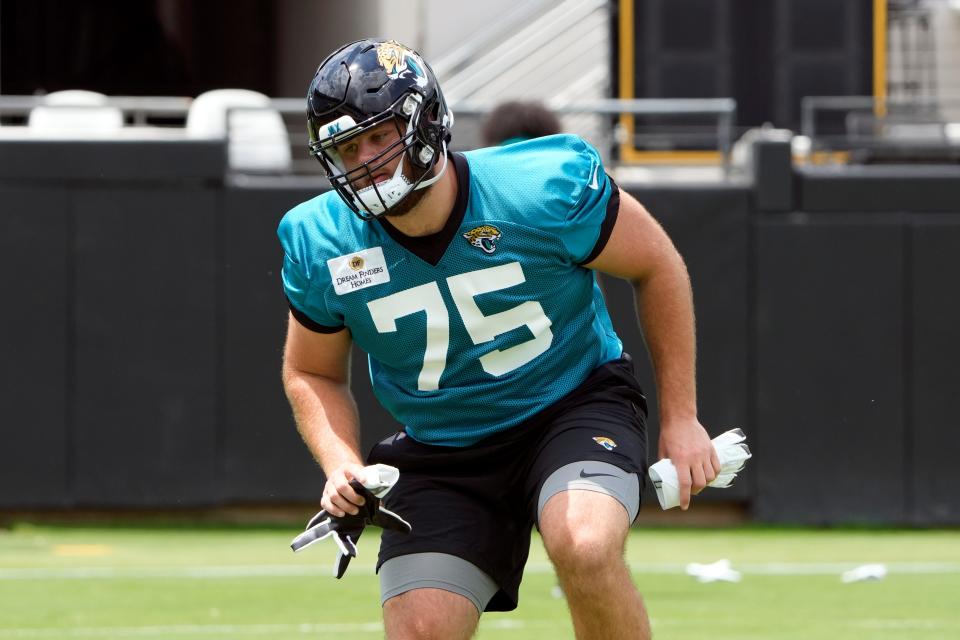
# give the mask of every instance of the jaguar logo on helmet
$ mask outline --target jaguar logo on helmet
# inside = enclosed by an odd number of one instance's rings
[[[498,228],[492,225],[483,225],[472,229],[462,236],[468,241],[470,245],[478,248],[488,254],[494,253],[496,249],[496,242],[500,239],[502,234]]]
[[[389,78],[394,79],[400,78],[404,72],[409,71],[416,79],[418,85],[422,86],[426,84],[427,80],[423,70],[423,65],[418,59],[417,54],[400,43],[393,40],[380,43],[377,47],[377,58],[379,63],[385,70]]]

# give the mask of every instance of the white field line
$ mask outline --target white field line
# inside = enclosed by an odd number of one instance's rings
[[[266,635],[275,637],[279,635],[310,635],[317,636],[321,634],[346,633],[354,634],[361,633],[382,634],[384,628],[380,622],[364,623],[314,624],[258,624],[236,625],[213,624],[118,627],[24,628],[0,629],[0,638],[21,638],[108,637],[117,638],[140,637],[189,636],[208,635],[218,637],[233,637],[245,635]]]
[[[322,624],[312,623],[290,624],[252,624],[226,625],[222,624],[166,625],[123,627],[20,628],[0,629],[0,638],[88,638],[102,637],[115,638],[144,637],[197,636],[233,637],[248,635],[290,636],[294,635],[317,636],[337,634],[383,634],[382,622],[366,622],[362,623],[340,623]],[[535,622],[531,623],[521,620],[497,619],[480,622],[481,629],[521,629],[552,625],[550,621]]]
[[[330,566],[324,565],[269,565],[186,567],[134,567],[0,568],[0,580],[91,579],[157,579],[174,578],[201,579],[330,576]],[[733,568],[746,575],[790,576],[795,575],[827,575],[840,574],[867,562],[810,562],[771,562],[767,563],[732,563]],[[960,573],[960,562],[892,562],[884,564],[890,574],[945,574]],[[686,563],[630,563],[631,570],[637,574],[685,574]],[[553,574],[553,567],[547,562],[528,562],[525,572],[529,574]],[[350,575],[371,575],[375,572],[373,564],[351,564]]]
[[[365,622],[361,623],[337,623],[325,624],[311,623],[289,624],[214,624],[82,627],[38,628],[18,628],[0,629],[0,639],[107,638],[149,638],[190,636],[237,637],[263,635],[275,637],[281,634],[286,637],[297,635],[314,637],[348,633],[352,636],[371,634],[380,635],[383,631],[382,622]],[[850,620],[848,627],[875,630],[927,630],[944,629],[952,626],[941,620],[923,619],[871,619]],[[484,630],[507,629],[524,629],[547,628],[553,626],[553,621],[543,620],[537,621],[506,619],[481,620],[480,627]],[[676,626],[673,621],[655,619],[650,622],[656,629],[665,626]]]
[[[957,626],[953,624],[947,624],[944,620],[921,619],[902,619],[892,618],[890,619],[864,619],[852,621],[850,626],[873,630],[923,630],[942,629]]]

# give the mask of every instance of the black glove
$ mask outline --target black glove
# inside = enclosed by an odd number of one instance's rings
[[[292,540],[291,547],[295,553],[312,544],[331,535],[339,548],[332,572],[338,580],[343,576],[351,559],[357,555],[356,544],[366,525],[370,524],[386,529],[409,533],[412,529],[411,525],[396,514],[380,505],[382,501],[355,479],[349,483],[353,489],[364,498],[365,502],[356,515],[347,514],[341,517],[332,516],[325,510],[321,510],[308,522],[305,531]]]

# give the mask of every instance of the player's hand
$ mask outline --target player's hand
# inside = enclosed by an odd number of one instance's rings
[[[683,511],[688,509],[691,496],[698,493],[717,477],[721,470],[720,462],[715,449],[705,428],[695,419],[675,421],[661,425],[659,444],[659,458],[670,458],[677,471],[680,489],[680,506]]]
[[[351,559],[357,556],[356,544],[366,525],[373,525],[383,528],[408,533],[412,530],[411,525],[394,512],[380,506],[381,500],[357,481],[353,480],[350,487],[364,499],[364,505],[356,515],[346,515],[342,517],[333,516],[326,510],[322,510],[309,521],[304,532],[297,536],[291,544],[292,551],[299,552],[312,544],[331,536],[339,549],[333,567],[333,575],[338,579],[343,576]]]
[[[365,498],[350,482],[355,481],[362,485],[366,479],[363,465],[356,463],[349,462],[342,464],[330,473],[325,484],[321,500],[321,507],[329,514],[336,517],[343,517],[347,515],[357,515],[365,503]]]
[[[352,494],[356,497],[349,500],[352,507],[345,507],[355,513],[345,513],[343,509],[338,509],[343,515],[336,515],[326,506],[309,521],[304,532],[298,535],[290,544],[293,551],[298,552],[327,537],[332,537],[338,548],[338,552],[333,568],[334,577],[340,578],[344,574],[351,559],[357,555],[356,544],[365,527],[371,525],[408,534],[412,530],[411,525],[395,513],[381,506],[381,498],[386,495],[399,479],[399,470],[388,465],[378,464],[351,470],[350,465],[345,464],[329,477],[353,476],[342,491],[338,488],[328,501],[326,491],[323,501],[331,504]],[[328,482],[328,486],[338,487],[337,481]]]

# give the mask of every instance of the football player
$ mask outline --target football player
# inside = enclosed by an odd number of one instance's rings
[[[291,308],[282,377],[302,436],[326,474],[318,522],[325,535],[339,530],[342,551],[351,553],[364,522],[385,525],[377,564],[387,638],[470,638],[483,611],[514,610],[533,525],[538,527],[565,594],[578,638],[648,638],[648,617],[623,558],[626,535],[638,512],[646,471],[645,400],[607,312],[595,272],[600,271],[631,280],[656,373],[661,412],[659,456],[673,459],[682,485],[682,507],[719,472],[719,461],[696,411],[694,322],[690,282],[682,259],[653,217],[606,174],[597,151],[576,135],[555,135],[499,147],[454,154],[448,148],[454,118],[431,68],[418,53],[394,41],[364,40],[343,46],[321,63],[308,89],[307,110],[310,147],[334,189],[294,208],[283,218],[278,231],[285,255],[281,278]],[[349,390],[348,361],[353,341],[367,353],[374,393],[404,429],[377,444],[364,461],[359,450],[358,414]],[[399,468],[398,479],[384,498],[381,518],[366,464]]]

